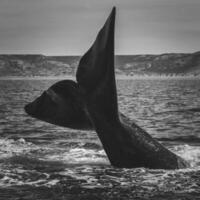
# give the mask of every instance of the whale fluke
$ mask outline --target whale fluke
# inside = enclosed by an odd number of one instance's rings
[[[117,98],[115,78],[114,71],[114,36],[115,18],[116,8],[114,7],[111,13],[103,27],[98,34],[95,41],[89,50],[84,54],[79,63],[78,69],[76,75],[77,81],[80,86],[84,89],[86,97],[90,103],[95,102],[94,106],[103,114],[104,112],[104,117],[114,120],[118,120],[118,111]]]
[[[89,130],[93,129],[91,122],[88,117],[84,109],[84,104],[82,100],[81,94],[79,90],[79,87],[77,83],[71,80],[63,80],[65,81],[60,81],[51,86],[51,87],[42,93],[42,95],[32,102],[25,106],[25,111],[33,117],[49,123],[64,127],[72,128],[74,129]]]
[[[81,130],[94,130],[94,128],[91,120],[87,113],[79,85],[75,82],[71,80],[64,80],[56,83],[49,88],[45,91],[37,98],[32,102],[28,104],[24,107],[26,113],[35,118],[45,122],[59,126],[64,127]],[[128,119],[123,113],[119,113],[121,121],[127,121]]]
[[[114,7],[105,24],[98,34],[96,39],[92,46],[80,60],[76,76],[77,80],[77,83],[69,80],[61,81],[53,85],[38,98],[34,101],[25,107],[26,112],[32,116],[41,120],[58,125],[78,129],[94,129],[97,133],[103,145],[105,151],[112,165],[118,167],[134,168],[135,167],[142,167],[166,169],[177,169],[187,167],[188,165],[185,160],[171,152],[156,140],[151,137],[148,133],[122,114],[118,112],[117,94],[114,67],[114,40],[115,18],[116,9]]]
[[[141,128],[135,124],[124,120],[119,119],[115,76],[114,69],[114,39],[115,17],[115,9],[114,7],[105,24],[98,34],[96,39],[92,46],[80,61],[76,77],[85,97],[85,102],[89,116],[100,139],[106,152],[111,164],[117,167],[143,167],[156,168],[173,169],[185,167],[187,164],[184,160],[167,149],[153,138]]]

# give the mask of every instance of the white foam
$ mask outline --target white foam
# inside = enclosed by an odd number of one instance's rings
[[[18,155],[21,154],[26,153],[39,148],[39,147],[29,142],[26,142],[25,139],[21,138],[19,140],[7,139],[0,139],[0,158],[6,158],[10,157],[14,155]]]
[[[200,146],[193,146],[185,144],[186,145],[180,145],[173,147],[173,151],[177,154],[183,158],[188,162],[190,163],[191,167],[196,167],[200,165]]]
[[[104,151],[102,150],[94,150],[82,148],[73,148],[75,149],[70,149],[69,151],[61,153],[61,151],[59,154],[57,153],[49,155],[48,154],[45,158],[48,160],[52,160],[53,161],[58,160],[68,164],[86,164],[88,163],[93,164],[97,164],[102,163],[107,164],[108,162],[108,160]]]

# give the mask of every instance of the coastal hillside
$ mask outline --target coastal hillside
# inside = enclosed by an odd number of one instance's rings
[[[156,55],[117,55],[115,58],[115,64],[116,74],[121,75],[128,75],[132,76],[137,75],[156,75],[177,76],[175,75],[184,76],[190,75],[195,76],[200,76],[200,52],[190,53],[192,54],[175,53]],[[80,56],[55,56],[33,55],[0,55],[0,77],[13,76],[26,76],[30,77],[35,76],[56,76],[75,75],[76,69],[79,62]]]

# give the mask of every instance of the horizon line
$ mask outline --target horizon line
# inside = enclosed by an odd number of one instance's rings
[[[75,56],[80,57],[84,55],[76,54],[51,54],[35,53],[0,53],[0,55],[6,55],[4,56],[14,55],[18,56],[23,55],[28,55],[26,56],[30,55],[28,56],[34,55],[50,57],[56,56],[60,57],[67,56]],[[200,52],[200,49],[199,51],[187,52],[171,52],[155,53],[145,53],[129,54],[131,53],[127,54],[115,54],[115,56],[130,56],[145,55],[158,55],[173,54],[192,54]]]

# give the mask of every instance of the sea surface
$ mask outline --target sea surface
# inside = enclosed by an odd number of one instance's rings
[[[64,128],[49,124],[32,118],[25,113],[23,107],[29,102],[33,100],[57,80],[40,80],[0,80],[0,200],[69,200],[73,199],[80,200],[117,200],[121,199],[125,200],[130,199],[160,200],[164,199],[177,200],[193,200],[200,199],[200,80],[180,79],[163,79],[119,80],[117,82],[119,107],[121,112],[125,114],[168,148],[175,153],[181,156],[190,163],[191,167],[187,169],[177,170],[152,170],[144,168],[128,169],[121,169],[112,167],[108,160],[95,131],[81,131]]]

